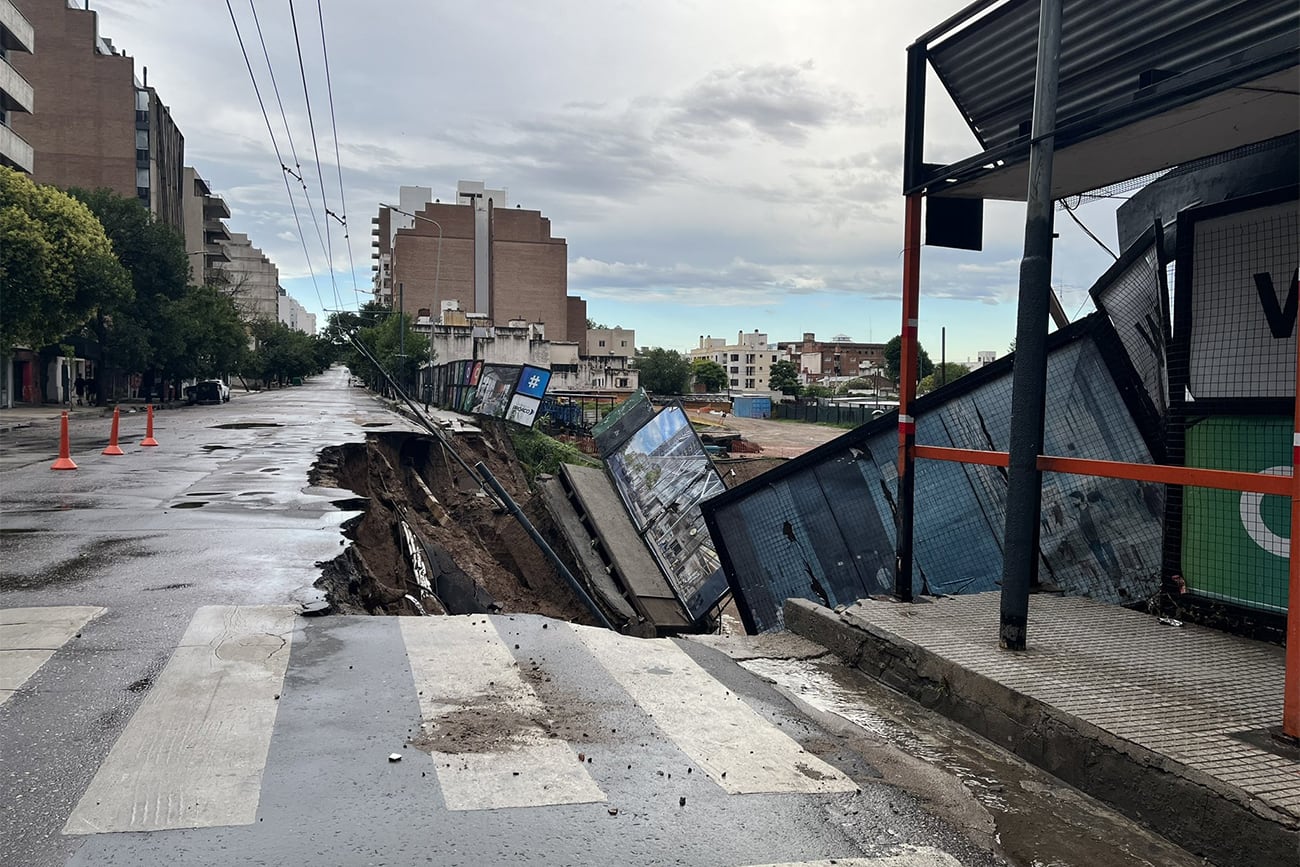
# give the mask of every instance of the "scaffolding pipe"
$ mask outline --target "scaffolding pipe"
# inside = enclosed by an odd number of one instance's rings
[[[492,490],[511,515],[515,518],[580,600],[587,608],[599,624],[612,631],[616,631],[599,607],[525,515],[518,505],[482,461],[475,463],[475,469],[480,477]]]
[[[1046,387],[1048,320],[1052,294],[1051,284],[1053,217],[1052,179],[1063,0],[1041,0],[1035,91],[1031,129],[1024,250],[1020,274],[1009,449],[1008,492],[1000,615],[999,645],[1005,649],[1024,650],[1026,646],[1029,592],[1037,577],[1041,499],[1041,474],[1036,463],[1043,447],[1044,410]]]

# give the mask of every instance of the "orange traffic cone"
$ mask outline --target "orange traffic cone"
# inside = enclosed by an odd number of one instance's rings
[[[59,455],[57,460],[51,466],[51,470],[77,470],[77,465],[70,459],[70,451],[68,417],[68,412],[64,411],[61,418],[61,434]]]
[[[112,419],[112,423],[110,441],[107,447],[103,450],[101,454],[106,455],[124,455],[123,450],[119,447],[118,442],[119,424],[120,412],[119,408],[115,407]]]
[[[157,447],[159,444],[153,435],[153,429],[154,409],[153,405],[148,405],[146,437],[139,443],[143,447]]]

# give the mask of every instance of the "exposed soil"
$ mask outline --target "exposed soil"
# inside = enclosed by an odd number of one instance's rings
[[[317,583],[337,612],[358,614],[407,615],[446,613],[527,612],[583,623],[594,622],[523,528],[488,495],[449,450],[471,467],[482,460],[572,570],[576,567],[541,505],[534,502],[508,437],[499,426],[486,425],[484,432],[458,433],[444,444],[431,436],[400,432],[370,432],[365,442],[326,448],[308,476],[312,484],[350,490],[367,501],[362,514],[344,523],[344,535],[353,542],[336,559],[322,564],[324,571]],[[427,587],[418,579],[402,527],[404,519],[426,553]]]

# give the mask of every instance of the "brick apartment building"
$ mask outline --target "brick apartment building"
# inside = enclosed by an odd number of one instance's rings
[[[376,297],[411,311],[441,311],[445,302],[456,302],[462,311],[486,316],[489,322],[505,323],[514,319],[543,325],[546,339],[586,344],[586,302],[567,295],[567,245],[565,239],[552,237],[550,220],[537,211],[508,206],[506,191],[486,189],[482,183],[461,181],[454,202],[431,201],[430,188],[401,187],[397,208],[382,205],[372,224]]]
[[[147,84],[147,68],[138,80],[132,58],[119,52],[110,41],[98,36],[96,12],[69,7],[63,0],[14,0],[15,7],[32,26],[37,43],[32,53],[10,52],[8,61],[39,96],[32,112],[7,115],[7,126],[33,149],[31,173],[34,181],[59,187],[108,188],[122,195],[140,199],[160,221],[182,231],[184,139],[155,90]]]
[[[884,344],[854,342],[846,335],[837,335],[829,341],[817,341],[813,332],[804,332],[802,340],[778,342],[777,346],[786,353],[799,370],[804,383],[813,383],[827,377],[856,377],[871,369],[884,369]]]

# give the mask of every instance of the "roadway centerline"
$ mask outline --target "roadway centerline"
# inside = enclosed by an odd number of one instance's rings
[[[87,834],[251,824],[256,818],[262,777],[289,655],[296,614],[296,606],[204,606],[195,613],[182,640],[67,820],[63,834]]]

